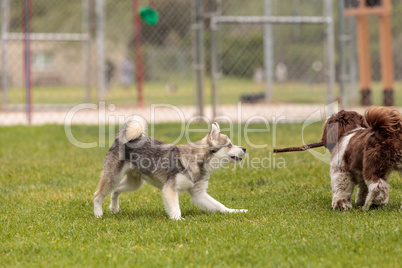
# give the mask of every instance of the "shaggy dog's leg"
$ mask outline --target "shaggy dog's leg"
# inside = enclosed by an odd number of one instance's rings
[[[363,206],[365,203],[367,196],[368,192],[368,188],[365,182],[363,181],[358,184],[358,188],[355,202],[357,206]]]
[[[192,202],[201,209],[206,211],[215,212],[230,213],[243,212],[247,212],[247,210],[243,209],[232,209],[228,208],[210,196],[206,191],[208,187],[208,182],[206,181],[207,182],[202,182],[197,184],[191,189],[189,191],[190,196],[191,194]]]
[[[141,174],[133,172],[128,172],[127,174],[116,189],[112,192],[111,197],[111,202],[110,207],[109,207],[112,212],[115,213],[119,212],[119,195],[124,192],[133,191],[139,190],[144,183],[144,182],[141,178]]]
[[[334,210],[348,210],[352,208],[351,197],[353,193],[354,188],[354,184],[349,173],[343,172],[335,172],[331,174],[331,182],[333,198],[332,201],[332,206]]]
[[[381,179],[376,182],[367,182],[368,186],[368,193],[363,209],[367,210],[369,209],[371,205],[385,206],[388,202],[389,198],[389,190],[390,186],[389,185],[385,180]]]
[[[177,189],[173,185],[172,181],[168,181],[164,186],[162,190],[162,195],[164,203],[165,209],[169,217],[174,220],[182,220],[180,208],[179,203],[178,194],[179,194]]]

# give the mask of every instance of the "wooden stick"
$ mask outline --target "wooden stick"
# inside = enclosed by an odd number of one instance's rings
[[[321,142],[319,142],[317,143],[308,144],[298,147],[293,147],[281,148],[277,148],[272,151],[275,153],[289,152],[298,151],[304,151],[313,148],[321,147],[325,145]]]

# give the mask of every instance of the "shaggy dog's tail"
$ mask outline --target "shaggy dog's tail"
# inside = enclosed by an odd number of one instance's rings
[[[393,136],[397,132],[401,131],[402,127],[402,115],[396,110],[388,107],[372,106],[365,112],[365,117],[366,121],[370,128],[372,128],[376,133],[376,137],[386,137]]]
[[[134,140],[144,135],[145,135],[147,128],[147,124],[146,120],[142,117],[137,115],[132,115],[126,122],[120,130],[118,134],[119,143],[124,144],[132,140]]]

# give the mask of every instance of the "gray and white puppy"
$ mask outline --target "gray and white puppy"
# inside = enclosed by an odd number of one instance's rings
[[[106,196],[111,193],[111,201],[110,208],[113,213],[119,212],[119,195],[124,192],[138,190],[146,182],[162,190],[162,195],[166,212],[171,219],[182,220],[178,196],[181,191],[187,191],[191,196],[192,202],[201,209],[212,212],[232,213],[248,211],[241,209],[232,209],[228,208],[207,194],[209,178],[213,171],[223,164],[241,161],[246,149],[232,144],[228,136],[220,133],[219,125],[214,123],[206,137],[197,142],[184,145],[173,145],[145,136],[147,123],[140,117],[133,117],[120,130],[118,136],[106,155],[103,168],[97,190],[94,195],[94,213],[97,218],[103,216],[102,204]]]

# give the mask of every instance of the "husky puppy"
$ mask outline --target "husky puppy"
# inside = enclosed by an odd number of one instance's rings
[[[120,130],[118,136],[106,155],[103,168],[97,190],[94,195],[94,213],[97,218],[103,216],[102,204],[106,196],[111,193],[111,199],[110,210],[114,213],[119,212],[119,195],[124,192],[138,190],[146,182],[160,189],[162,193],[165,209],[169,217],[174,220],[182,220],[178,196],[181,191],[187,191],[191,196],[192,202],[200,208],[206,211],[227,213],[244,212],[248,210],[228,208],[207,194],[209,178],[213,171],[223,164],[241,161],[246,149],[232,144],[228,136],[220,133],[219,125],[214,123],[206,137],[197,142],[184,145],[173,145],[145,136],[147,123],[140,117],[133,117]]]

